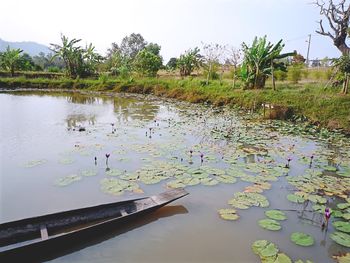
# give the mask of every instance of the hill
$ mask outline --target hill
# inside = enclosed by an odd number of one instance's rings
[[[50,51],[48,47],[42,44],[30,41],[16,42],[10,42],[0,39],[0,52],[3,51],[9,46],[12,48],[19,48],[23,50],[24,50],[25,53],[27,53],[32,56],[38,55],[41,51],[42,52],[46,54],[51,52]]]

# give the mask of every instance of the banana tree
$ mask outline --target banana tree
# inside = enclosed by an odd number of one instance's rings
[[[286,71],[286,67],[284,63],[279,60],[293,55],[295,53],[287,53],[281,54],[284,45],[281,40],[275,45],[267,41],[266,36],[265,36],[261,38],[255,37],[251,47],[248,46],[244,43],[242,44],[244,56],[241,71],[242,78],[245,82],[245,87],[250,89],[254,88],[259,89],[264,88],[266,80],[269,76],[273,76],[273,70],[279,70]]]
[[[51,44],[51,49],[55,54],[51,59],[58,57],[62,58],[65,64],[68,75],[72,78],[81,77],[85,77],[93,74],[98,62],[102,60],[101,56],[94,52],[94,48],[91,44],[84,49],[80,46],[75,45],[82,40],[73,38],[74,39],[69,40],[67,36],[61,35],[62,45],[56,44]]]
[[[19,69],[20,68],[21,60],[21,53],[24,51],[20,49],[12,49],[8,46],[7,45],[6,51],[2,53],[0,53],[0,67],[10,72],[11,76],[14,76],[14,71]]]

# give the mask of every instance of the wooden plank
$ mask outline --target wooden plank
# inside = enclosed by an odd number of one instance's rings
[[[48,233],[47,229],[45,225],[41,225],[40,228],[41,236],[42,240],[47,240],[48,238]]]

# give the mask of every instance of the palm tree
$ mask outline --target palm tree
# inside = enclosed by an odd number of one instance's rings
[[[248,47],[244,42],[242,45],[244,54],[244,58],[241,71],[242,77],[246,84],[246,88],[255,88],[260,89],[264,87],[266,80],[268,76],[273,76],[274,69],[286,70],[284,63],[277,60],[293,55],[295,53],[290,53],[280,54],[284,46],[281,39],[277,44],[274,45],[267,41],[265,36],[262,38],[255,38],[251,47]]]

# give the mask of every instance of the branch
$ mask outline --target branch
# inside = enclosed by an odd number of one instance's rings
[[[322,20],[319,21],[320,29],[321,30],[316,30],[316,34],[317,33],[321,35],[327,36],[334,40],[336,38],[329,32],[326,33],[323,26],[322,21]]]

